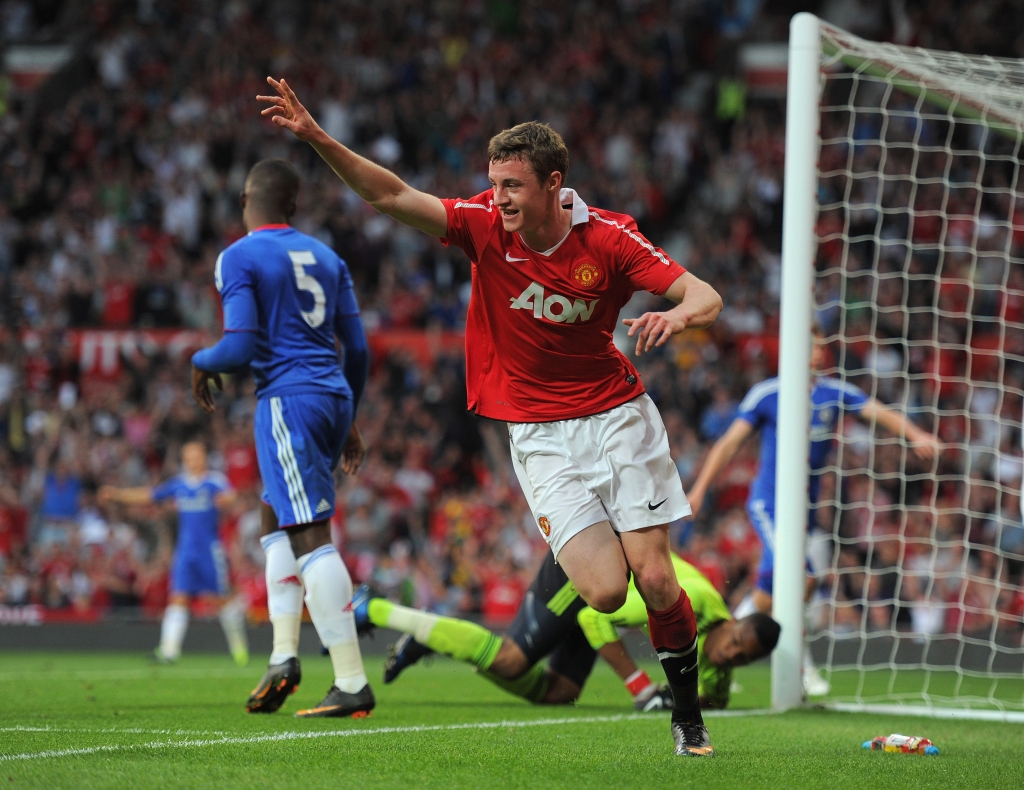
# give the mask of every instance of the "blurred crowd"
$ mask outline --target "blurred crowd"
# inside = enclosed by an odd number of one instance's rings
[[[983,640],[1000,639],[1019,644],[1024,620],[1024,525],[1021,520],[1022,424],[1024,417],[1024,193],[1020,188],[1016,136],[909,95],[890,91],[889,83],[866,74],[835,72],[826,77],[822,101],[816,294],[817,320],[826,335],[835,339],[836,365],[846,377],[883,402],[896,404],[936,434],[944,449],[934,464],[917,463],[897,442],[874,439],[863,425],[848,421],[816,520],[835,541],[831,570],[825,581],[833,606],[822,608],[820,622],[839,632],[894,630],[966,633]]]
[[[745,391],[776,369],[785,108],[779,98],[746,91],[737,55],[745,42],[785,41],[790,13],[808,8],[865,37],[1003,56],[1024,56],[1014,3],[982,2],[963,15],[952,2],[829,0],[820,4],[767,0],[607,0],[557,4],[528,0],[298,2],[294,0],[74,2],[0,1],[3,43],[82,40],[91,75],[58,109],[42,111],[31,95],[0,87],[0,605],[34,604],[75,617],[122,608],[157,612],[163,604],[175,523],[172,512],[96,505],[99,484],[144,485],[177,472],[179,445],[198,435],[243,497],[223,522],[235,586],[257,615],[265,604],[257,504],[259,482],[251,436],[252,382],[231,380],[212,419],[194,407],[188,389],[188,351],[219,334],[220,315],[212,268],[219,252],[243,233],[237,199],[249,166],[269,155],[291,159],[305,176],[295,226],[333,246],[351,267],[374,352],[372,377],[357,419],[370,450],[359,476],[340,480],[335,537],[356,580],[371,580],[405,603],[501,621],[512,615],[545,548],[511,472],[502,426],[466,414],[462,353],[437,338],[461,331],[468,297],[469,262],[459,253],[371,211],[308,149],[260,118],[255,100],[267,74],[285,76],[328,133],[425,190],[444,196],[471,196],[487,188],[485,148],[491,134],[525,119],[541,118],[563,134],[571,152],[569,182],[587,203],[630,214],[653,241],[720,291],[727,306],[713,329],[686,333],[640,365],[645,386],[661,409],[684,486],[692,480],[709,445],[726,430]],[[1020,317],[1024,302],[1017,246],[992,243],[1002,288],[965,298],[962,283],[976,279],[961,263],[940,270],[925,255],[912,295],[893,279],[854,276],[890,271],[872,247],[827,242],[847,218],[839,207],[820,217],[818,320],[837,337],[834,363],[881,400],[951,415],[933,427],[954,449],[901,484],[899,444],[878,444],[849,422],[817,518],[833,543],[821,623],[842,629],[982,630],[1007,623],[1019,640],[1024,529],[1011,492],[1020,480],[1021,349],[988,345],[995,357],[1015,360],[982,372],[928,338],[970,345]],[[721,476],[707,519],[673,526],[674,541],[735,604],[749,591],[760,547],[742,508],[758,455],[750,444]],[[944,321],[898,325],[895,311],[876,315],[868,296],[910,306],[939,300]],[[146,342],[117,343],[101,372],[83,350],[87,333],[149,331]],[[625,309],[638,313],[660,300],[641,294]],[[845,194],[843,182],[822,182],[823,197]],[[899,389],[906,353],[914,391]],[[383,342],[398,332],[420,339],[408,344]],[[869,337],[908,338],[902,346],[879,344]],[[184,342],[167,341],[172,330],[192,330]],[[852,310],[840,326],[836,304]],[[871,228],[878,217],[850,217]]]

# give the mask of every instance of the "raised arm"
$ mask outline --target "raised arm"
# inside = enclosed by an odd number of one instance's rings
[[[885,429],[895,435],[905,438],[910,445],[912,451],[920,460],[930,460],[938,454],[939,448],[937,440],[931,435],[914,424],[903,414],[882,404],[874,398],[870,398],[857,415],[866,422],[874,420]]]
[[[636,355],[641,354],[665,343],[673,335],[681,332],[688,327],[699,328],[710,326],[716,319],[723,306],[722,299],[715,289],[689,272],[685,272],[676,279],[665,293],[665,297],[676,303],[676,307],[664,312],[648,312],[635,319],[624,319],[623,323],[629,327],[629,337],[637,336]]]
[[[149,487],[119,488],[104,485],[97,491],[97,498],[100,503],[116,503],[139,506],[153,504],[153,489]]]
[[[754,429],[750,422],[742,418],[737,418],[732,423],[727,431],[713,446],[703,464],[700,472],[687,497],[694,517],[697,515],[701,508],[708,489],[711,483],[730,461]]]
[[[237,492],[233,489],[228,489],[217,493],[214,498],[215,505],[220,511],[228,510],[234,506],[238,501]]]
[[[278,81],[268,76],[267,81],[277,91],[277,96],[257,96],[257,100],[271,104],[261,112],[278,125],[291,131],[299,139],[312,145],[314,149],[345,183],[376,210],[410,226],[434,236],[443,237],[447,235],[447,216],[444,206],[438,198],[411,187],[390,171],[355,153],[326,134],[300,102],[284,79]]]

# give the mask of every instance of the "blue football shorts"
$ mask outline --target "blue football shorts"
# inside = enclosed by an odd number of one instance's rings
[[[774,508],[768,507],[765,501],[760,499],[748,502],[747,510],[750,521],[758,535],[762,546],[761,558],[759,564],[756,584],[758,588],[772,596],[773,584],[774,557],[775,517]],[[812,575],[815,571],[809,558],[806,563],[807,572]]]
[[[335,509],[334,473],[352,422],[352,401],[345,397],[328,393],[273,396],[258,401],[254,419],[254,429],[258,463],[264,486],[262,500],[273,508],[280,528],[330,519]]]
[[[192,545],[178,546],[175,551],[171,569],[171,592],[192,595],[206,594],[225,595],[229,592],[228,568],[224,548],[219,540],[214,540],[202,545]]]

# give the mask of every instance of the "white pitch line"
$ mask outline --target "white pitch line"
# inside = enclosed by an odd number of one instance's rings
[[[132,670],[79,670],[64,672],[59,671],[13,672],[0,673],[0,681],[10,681],[30,679],[50,679],[67,678],[81,680],[129,680],[146,679],[156,677],[161,680],[184,680],[218,678],[251,677],[253,671],[245,668],[204,670],[200,669],[185,669],[174,667],[153,667]]]
[[[579,724],[643,721],[661,718],[647,714],[634,713],[606,716],[572,717],[514,721],[481,722],[444,725],[421,725],[321,731],[293,731],[252,736],[230,737],[200,740],[160,741],[138,744],[105,745],[13,754],[0,754],[0,762],[6,762],[88,755],[98,753],[147,749],[194,748],[224,745],[249,745],[253,744],[338,737],[460,731],[511,728],[522,728]],[[740,711],[721,712],[736,715],[761,715],[771,712],[762,710]]]
[[[0,732],[46,733],[48,732],[59,733],[105,734],[115,733],[136,734],[171,735],[226,735],[228,731],[212,730],[160,729],[128,728],[72,728],[64,727],[15,725],[0,727]]]
[[[735,709],[725,710],[719,709],[702,711],[702,718],[735,718],[753,716],[760,716],[777,714],[778,712],[768,708],[758,709],[742,709]]]

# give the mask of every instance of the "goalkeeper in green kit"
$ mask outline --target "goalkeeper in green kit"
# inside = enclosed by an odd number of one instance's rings
[[[599,653],[624,681],[638,711],[672,709],[672,698],[667,686],[655,684],[634,662],[619,639],[618,628],[646,628],[649,619],[646,606],[631,580],[625,604],[612,614],[603,614],[587,606],[549,550],[506,635],[500,636],[475,623],[400,606],[375,595],[364,584],[352,599],[358,632],[367,633],[375,627],[387,627],[406,634],[390,649],[383,680],[389,684],[405,669],[427,655],[439,653],[474,665],[480,674],[507,691],[537,704],[568,704],[577,700]],[[732,667],[741,666],[769,654],[778,641],[780,626],[766,614],[757,613],[734,621],[720,593],[696,568],[673,554],[672,559],[678,581],[691,600],[697,624],[699,690],[702,707],[723,708],[728,704]]]

